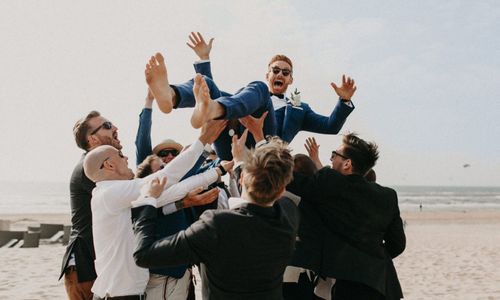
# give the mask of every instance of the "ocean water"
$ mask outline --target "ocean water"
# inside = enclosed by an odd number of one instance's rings
[[[396,186],[394,188],[398,194],[399,204],[402,210],[410,210],[417,209],[421,203],[424,208],[449,208],[464,209],[473,207],[500,208],[500,187],[458,187],[428,186]],[[70,213],[69,196],[69,183],[39,182],[8,182],[0,181],[0,214],[6,214],[39,213]]]

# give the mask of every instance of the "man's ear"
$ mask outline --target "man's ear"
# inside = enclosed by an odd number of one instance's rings
[[[99,140],[96,136],[92,135],[91,135],[87,137],[87,141],[89,145],[89,148],[93,148],[100,145],[100,141]]]
[[[266,75],[265,77],[267,82],[269,79],[269,75],[270,73],[269,70],[266,74]]]
[[[351,159],[346,159],[348,160],[345,160],[343,165],[343,169],[347,171],[352,171],[352,163]]]
[[[109,170],[112,171],[116,168],[115,167],[114,163],[110,160],[109,159],[105,161],[104,161],[103,165],[103,169]]]

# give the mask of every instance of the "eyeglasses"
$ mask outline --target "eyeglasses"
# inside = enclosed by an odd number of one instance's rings
[[[113,124],[111,122],[107,121],[106,121],[91,132],[90,135],[94,135],[96,133],[102,128],[106,129],[107,130],[111,130],[113,128]]]
[[[109,159],[111,158],[109,157],[107,157],[102,163],[100,167],[100,169],[103,169],[104,167],[104,163]],[[118,154],[120,158],[124,158],[124,156],[122,152],[120,151],[118,151]]]
[[[167,157],[169,154],[173,156],[177,156],[179,153],[179,151],[175,149],[162,149],[162,150],[158,152],[157,156],[162,157]]]
[[[334,156],[338,156],[343,157],[341,158],[348,160],[346,159],[350,159],[350,158],[342,154],[337,152],[338,151],[332,151],[332,154],[330,159],[332,160],[336,157]]]
[[[272,67],[272,70],[273,74],[277,75],[281,72],[284,77],[285,75],[285,77],[290,75],[292,71],[289,69],[282,69],[278,67]]]

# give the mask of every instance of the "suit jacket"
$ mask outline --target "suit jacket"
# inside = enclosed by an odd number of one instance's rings
[[[62,277],[67,266],[71,253],[74,253],[77,269],[78,281],[81,282],[94,280],[97,276],[94,265],[95,256],[92,231],[92,216],[90,203],[92,195],[92,191],[95,185],[84,173],[83,166],[83,162],[85,155],[84,153],[75,167],[71,176],[70,185],[70,202],[72,218],[71,217],[72,227],[69,243],[64,255],[59,279]]]
[[[276,124],[279,137],[286,142],[290,143],[299,131],[308,131],[316,133],[329,134],[337,134],[341,129],[347,118],[354,108],[342,103],[342,101],[338,101],[330,116],[319,115],[312,110],[307,103],[301,103],[300,106],[293,106],[289,101],[287,104],[284,118],[282,124]],[[210,61],[201,63],[194,64],[195,71],[210,78],[212,77]],[[221,91],[221,95],[231,95],[229,94]]]
[[[335,278],[360,282],[374,288],[384,295],[394,297],[402,297],[401,288],[394,268],[392,264],[392,259],[404,251],[406,241],[399,210],[396,192],[389,188],[383,187],[375,183],[367,182],[361,175],[353,175],[345,176],[329,168],[323,168],[315,176],[307,177],[294,173],[294,180],[287,189],[313,204],[326,228],[322,254],[321,275]]]
[[[231,210],[209,210],[202,214],[199,220],[187,229],[167,238],[156,240],[155,227],[156,210],[150,206],[141,207],[133,209],[134,229],[136,234],[137,246],[134,256],[137,264],[142,267],[173,265],[189,263],[203,263],[205,271],[202,275],[208,286],[208,299],[282,299],[282,286],[283,272],[291,257],[298,223],[295,205],[285,205],[280,202],[275,203],[273,207],[262,207],[248,202]]]

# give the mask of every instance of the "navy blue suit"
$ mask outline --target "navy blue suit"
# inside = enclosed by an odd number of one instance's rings
[[[267,110],[268,114],[264,122],[263,129],[265,135],[276,135],[276,125],[273,107],[266,84],[259,81],[253,81],[233,95],[220,91],[215,83],[211,78],[204,76],[210,92],[210,97],[225,107],[225,115],[219,119],[233,120],[250,115],[258,118]],[[231,136],[228,135],[230,129],[234,130],[236,134],[241,135],[245,128],[237,123],[228,125],[213,144],[218,157],[224,160],[232,160],[231,147]],[[177,104],[175,108],[191,107],[195,107],[195,98],[193,92],[194,80],[190,80],[184,83],[172,85],[177,94]],[[248,147],[253,147],[255,144],[254,138],[249,136],[246,143]]]
[[[341,129],[347,118],[354,108],[347,105],[339,100],[329,117],[317,114],[311,109],[307,103],[301,103],[300,106],[293,106],[288,100],[286,107],[275,112],[276,134],[283,140],[290,143],[299,131],[306,131],[325,134],[337,134]],[[194,65],[196,72],[206,76],[212,79],[211,67],[210,62],[203,62]],[[220,93],[224,95],[230,95],[220,90]]]

